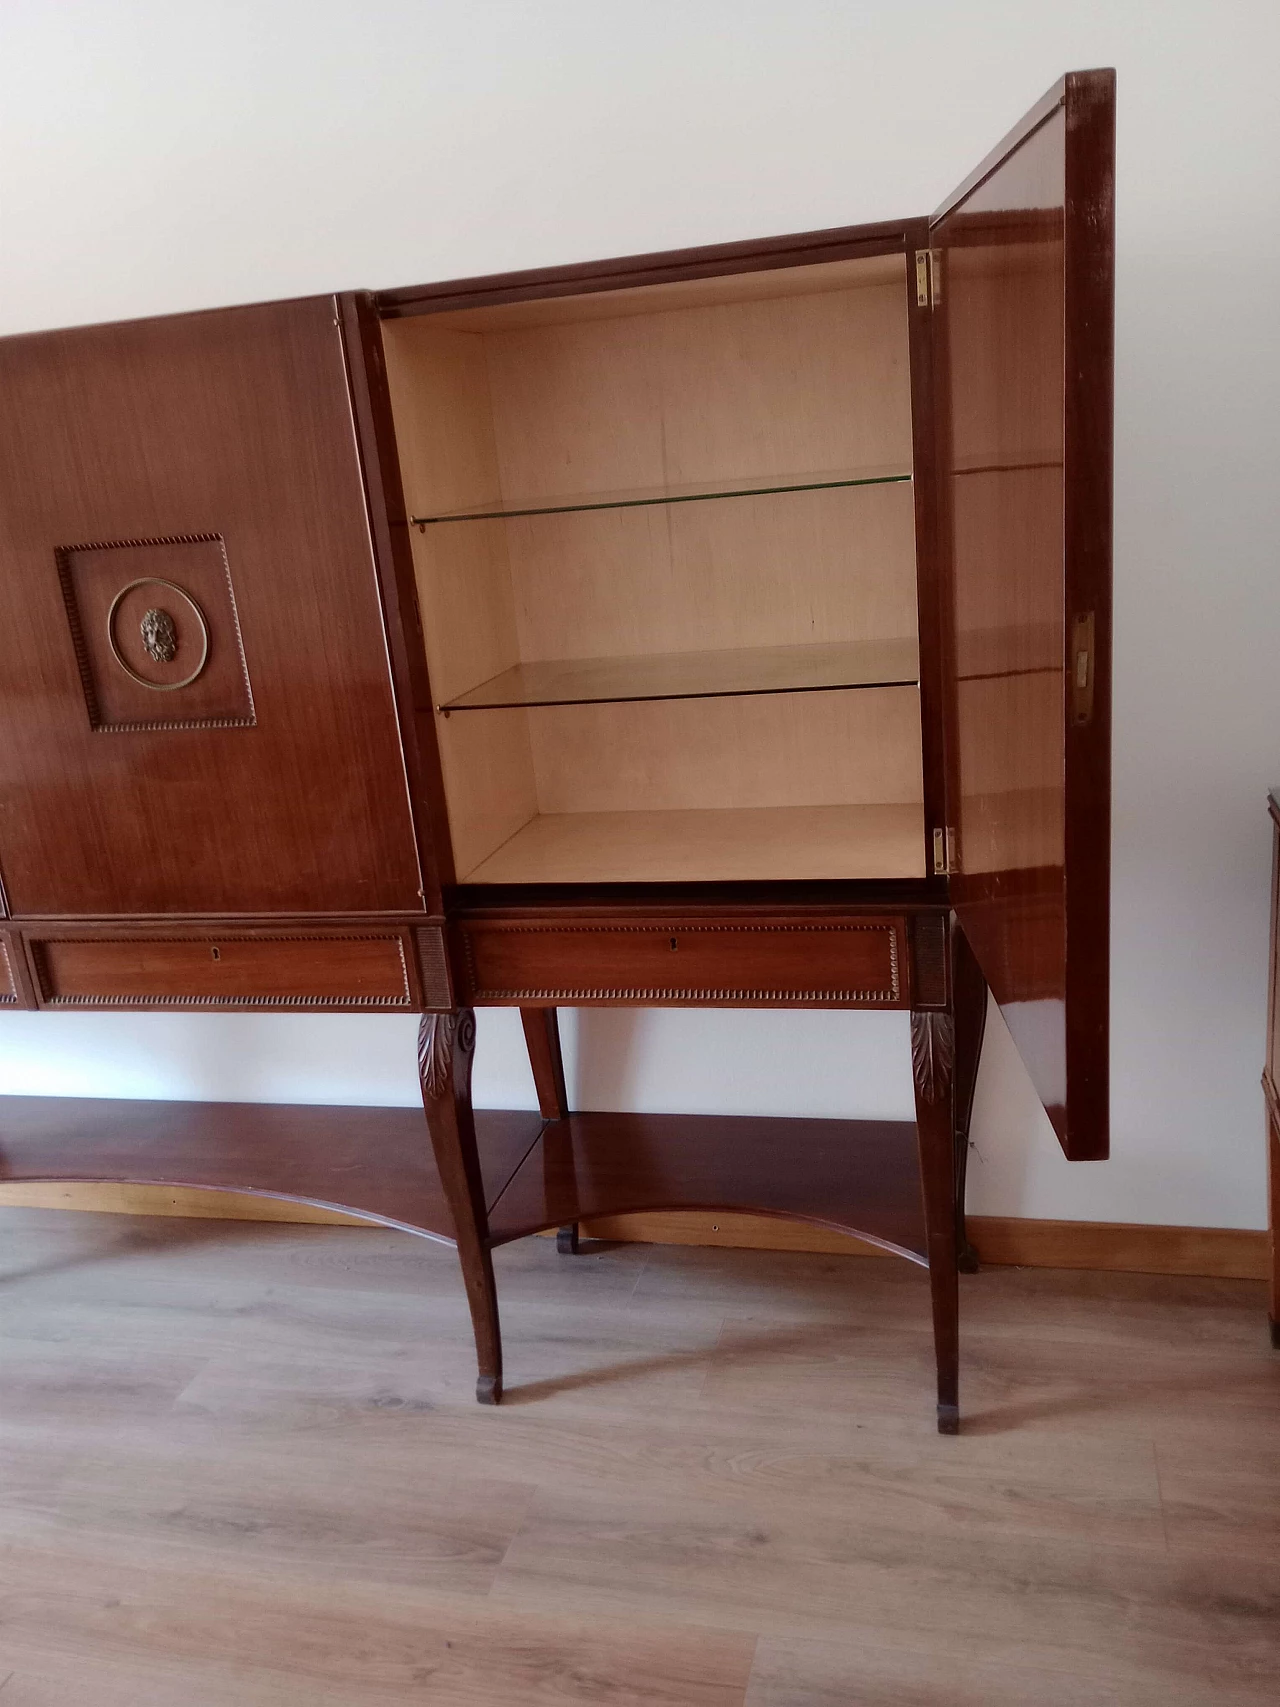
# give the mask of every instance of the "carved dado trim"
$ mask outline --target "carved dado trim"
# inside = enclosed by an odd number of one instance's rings
[[[881,1003],[896,1000],[896,992],[868,990],[823,990],[769,989],[753,986],[746,989],[716,988],[567,988],[473,989],[476,1001],[553,1001],[565,1003],[618,1002],[659,1003],[682,1003],[731,1002],[737,1005],[774,1006],[805,1003]]]
[[[423,1007],[431,1009],[451,1008],[453,1004],[450,973],[443,929],[440,925],[418,926],[414,932],[423,996]]]
[[[473,1051],[476,1031],[474,1014],[470,1008],[464,1008],[456,1012],[430,1013],[422,1016],[419,1027],[418,1048],[419,1073],[424,1097],[430,1101],[440,1100],[448,1091],[452,1083],[455,1052],[466,1055]]]
[[[570,934],[663,936],[705,934],[873,933],[888,937],[889,983],[883,988],[766,988],[756,985],[744,988],[711,986],[702,988],[649,986],[608,988],[585,986],[496,988],[485,986],[478,975],[472,933],[464,928],[461,936],[471,998],[483,1002],[554,1001],[564,1003],[614,1002],[683,1003],[729,1002],[736,1005],[825,1004],[896,1004],[902,1000],[897,926],[894,922],[859,921],[841,922],[689,922],[673,919],[655,922],[593,924],[573,922],[526,922],[484,926],[486,934]]]
[[[919,1007],[944,1007],[947,1000],[947,967],[948,925],[947,916],[941,912],[921,912],[914,916],[911,923],[912,971],[912,1002]]]
[[[939,1101],[949,1094],[952,1081],[955,1049],[953,1017],[945,1011],[913,1012],[911,1018],[912,1061],[916,1090],[922,1100],[930,1103]]]

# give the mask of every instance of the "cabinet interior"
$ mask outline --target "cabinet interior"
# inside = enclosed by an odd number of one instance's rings
[[[922,877],[925,870],[905,258],[899,255],[427,314],[383,323],[388,368],[458,881],[479,883]]]

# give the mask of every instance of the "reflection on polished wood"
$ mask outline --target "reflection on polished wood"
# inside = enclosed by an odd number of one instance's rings
[[[1107,1155],[1110,718],[1111,433],[1114,122],[1114,75],[1072,73],[949,203],[934,229],[946,273],[939,330],[944,527],[950,558],[951,765],[961,865],[951,887],[958,917],[1069,1157],[1086,1160]]]
[[[548,1123],[490,1212],[491,1236],[497,1244],[546,1228],[601,1215],[678,1208],[746,1209],[797,1217],[852,1232],[923,1263],[925,1232],[915,1125],[907,1122],[597,1113],[577,1113]]]
[[[348,1210],[401,1227],[453,1240],[453,1225],[426,1137],[421,1109],[150,1101],[47,1097],[1,1097],[0,1102],[0,1182],[93,1180],[183,1185],[283,1198]],[[537,1112],[480,1110],[475,1116],[486,1197],[495,1200],[541,1129]]]
[[[621,882],[831,878],[866,879],[924,876],[925,839],[921,806],[890,805],[566,813],[537,816],[461,880],[471,883]]]
[[[693,698],[769,694],[858,687],[915,685],[919,678],[919,647],[914,637],[824,644],[696,651],[657,655],[559,660],[518,664],[454,699],[442,708],[445,712],[515,706],[579,704],[648,699]]]

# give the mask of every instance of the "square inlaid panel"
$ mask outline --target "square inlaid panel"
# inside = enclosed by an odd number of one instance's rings
[[[207,534],[58,547],[56,557],[91,724],[101,731],[251,727],[256,720],[225,543],[220,535]]]

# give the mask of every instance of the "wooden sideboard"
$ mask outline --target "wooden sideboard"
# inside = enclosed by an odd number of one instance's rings
[[[354,1120],[321,1155],[291,1120],[160,1111],[148,1123],[0,1105],[0,1179],[136,1179],[256,1190],[344,1207],[457,1243],[476,1334],[482,1400],[501,1396],[501,1349],[491,1250],[524,1234],[626,1211],[703,1207],[796,1216],[855,1232],[930,1269],[941,1430],[958,1427],[958,1286],[967,1126],[990,989],[1069,1158],[1107,1155],[1114,75],[1069,74],[930,217],[446,284],[317,298],[0,340],[0,719],[0,1005],[57,1008],[291,1009],[421,1013],[419,1068],[438,1185]],[[783,1121],[571,1110],[555,1010],[593,1005],[893,1008],[909,1012],[917,1122]],[[469,1095],[476,1006],[521,1008],[541,1112],[476,1114]]]

